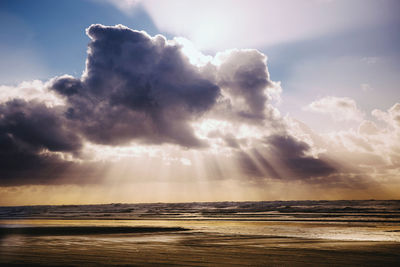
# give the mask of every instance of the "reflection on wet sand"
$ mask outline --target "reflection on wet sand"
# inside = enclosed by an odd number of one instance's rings
[[[110,205],[88,206],[33,208],[40,211],[32,215],[32,209],[25,208],[3,209],[3,217],[0,221],[0,265],[37,265],[88,266],[109,265],[152,266],[169,265],[192,266],[354,266],[397,266],[400,262],[400,224],[396,221],[399,211],[397,202],[393,202],[391,206],[386,204],[378,208],[370,206],[368,210],[358,202],[349,208],[331,205],[330,215],[335,216],[334,220],[323,220],[329,212],[329,202],[322,208],[314,203],[290,208],[293,212],[283,211],[265,211],[269,206],[259,209],[260,203],[252,204],[249,218],[244,216],[250,212],[243,209],[243,203],[214,204],[200,205],[202,207],[207,206],[207,210],[199,210],[199,204],[161,204],[131,205],[129,213],[142,217],[125,219],[120,216],[120,212],[110,218],[97,218],[106,207],[110,213]],[[257,216],[263,218],[265,213],[274,213],[280,221],[262,219],[254,220]],[[349,212],[353,213],[352,220],[341,221],[336,219]],[[116,206],[115,210],[126,212],[126,206]],[[181,214],[192,214],[190,218],[181,218]],[[95,218],[88,218],[93,211],[97,211]],[[225,205],[236,206],[226,212]],[[79,211],[78,219],[69,215]],[[306,222],[298,218],[314,218]],[[217,218],[208,217],[210,213]],[[161,207],[168,207],[164,211]]]
[[[141,226],[137,227],[121,226],[49,226],[42,226],[40,227],[4,227],[0,228],[0,237],[10,235],[28,235],[41,236],[39,235],[50,236],[59,235],[63,236],[78,235],[87,235],[100,234],[104,235],[109,234],[117,234],[140,233],[169,232],[175,231],[173,232],[184,231],[188,229],[177,227],[149,227]]]
[[[125,265],[148,266],[171,265],[194,266],[239,266],[248,265],[269,266],[274,265],[301,266],[352,266],[356,265],[367,266],[393,266],[400,261],[400,243],[384,241],[363,241],[299,237],[293,236],[295,232],[312,232],[317,229],[326,229],[333,233],[333,229],[348,229],[347,225],[325,225],[297,223],[277,223],[235,222],[145,221],[103,221],[19,220],[18,224],[14,221],[3,221],[3,232],[9,232],[0,236],[0,264],[5,265],[85,265]],[[368,227],[372,232],[376,231],[375,227]],[[180,231],[189,227],[193,230]],[[177,228],[170,228],[173,224]]]

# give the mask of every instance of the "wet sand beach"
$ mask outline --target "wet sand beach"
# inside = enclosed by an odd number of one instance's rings
[[[252,212],[244,211],[237,204],[216,204],[192,204],[181,210],[179,214],[174,210],[164,211],[163,215],[158,211],[158,219],[152,211],[140,219],[113,218],[88,218],[88,209],[104,210],[111,206],[87,207],[75,206],[73,209],[82,211],[79,218],[68,216],[74,212],[65,213],[61,206],[49,208],[33,216],[31,207],[29,216],[19,212],[19,217],[8,212],[8,218],[0,219],[0,264],[5,266],[20,265],[55,266],[97,266],[101,265],[130,266],[161,266],[165,265],[186,266],[398,266],[400,262],[400,226],[395,215],[396,207],[384,210],[365,210],[356,218],[341,221],[336,217],[326,220],[317,212],[310,212],[311,204],[302,204],[308,208],[309,215],[301,214],[302,220],[293,220],[295,216],[299,217],[299,210],[294,211],[290,219],[287,212],[272,220],[268,220],[262,215],[268,207],[264,202],[264,210],[254,211],[254,202],[251,206]],[[191,211],[193,217],[178,218],[185,211]],[[127,210],[125,206],[118,206],[114,210],[122,209]],[[55,211],[62,212],[63,216],[55,216]],[[134,206],[139,210],[143,211],[143,206]],[[213,217],[205,216],[213,210]],[[194,217],[194,208],[199,212]],[[230,213],[234,209],[242,212]],[[353,202],[352,213],[356,209]],[[171,204],[162,204],[167,206],[171,208]],[[311,217],[315,219],[307,221]]]

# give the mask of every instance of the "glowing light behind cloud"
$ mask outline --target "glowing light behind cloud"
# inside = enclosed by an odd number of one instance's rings
[[[185,37],[191,40],[202,50],[206,49],[217,50],[231,48],[259,47],[308,38],[343,30],[350,30],[362,25],[372,25],[377,23],[381,17],[381,13],[388,13],[387,20],[393,19],[388,11],[385,1],[370,1],[366,6],[363,1],[342,1],[300,0],[296,1],[284,0],[252,0],[248,1],[230,0],[202,0],[188,1],[174,0],[170,1],[156,0],[148,0],[140,2],[152,18],[159,29],[172,34]],[[119,7],[124,5],[118,3]],[[361,6],[363,10],[358,10]]]

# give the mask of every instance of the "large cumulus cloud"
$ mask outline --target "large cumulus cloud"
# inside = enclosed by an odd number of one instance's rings
[[[129,142],[133,139],[138,139],[150,143],[174,143],[189,147],[205,145],[194,134],[190,125],[191,120],[195,119],[211,107],[215,103],[220,91],[218,86],[211,80],[207,79],[201,69],[191,64],[186,56],[182,53],[180,45],[169,42],[163,37],[159,35],[152,38],[145,33],[129,29],[123,26],[107,27],[100,25],[93,25],[87,29],[87,33],[91,40],[89,47],[85,73],[81,79],[70,77],[61,77],[54,80],[52,88],[59,93],[67,98],[68,111],[66,115],[70,120],[74,121],[88,139],[94,142],[106,144],[117,144]]]
[[[0,184],[47,183],[53,178],[70,175],[76,177],[78,171],[88,176],[95,172],[83,156],[86,144],[109,146],[132,144],[151,145],[170,144],[185,148],[203,149],[207,147],[219,149],[219,157],[225,157],[223,150],[231,153],[238,162],[244,178],[259,177],[278,179],[288,178],[305,180],[309,178],[329,176],[336,171],[333,167],[317,156],[310,155],[311,146],[289,134],[287,125],[270,102],[272,95],[280,90],[279,85],[270,80],[266,56],[255,50],[228,50],[208,59],[200,65],[192,64],[184,46],[175,40],[169,41],[160,35],[151,37],[144,32],[132,30],[122,25],[106,26],[95,24],[86,29],[90,39],[86,67],[82,77],[60,76],[48,81],[40,91],[50,97],[35,98],[8,94],[7,100],[0,101],[0,143],[1,149]],[[217,121],[221,126],[212,133],[209,126],[204,127],[206,121]],[[200,134],[203,126],[205,135]]]

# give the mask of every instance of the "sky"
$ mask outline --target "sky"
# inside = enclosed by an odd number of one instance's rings
[[[0,0],[0,205],[71,204],[160,202],[333,199],[400,199],[400,87],[400,2],[396,0],[213,0],[121,0]]]

